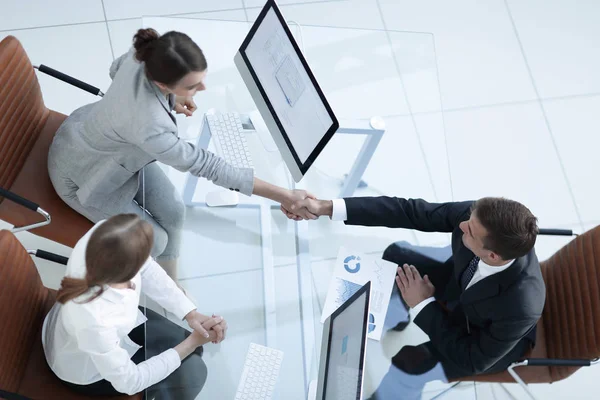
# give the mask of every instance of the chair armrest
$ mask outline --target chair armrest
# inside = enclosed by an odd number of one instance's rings
[[[562,236],[573,236],[573,235],[577,236],[577,234],[574,234],[572,230],[564,229],[539,229],[539,235],[543,235]]]
[[[1,389],[0,390],[0,399],[13,400],[33,400],[29,398],[21,395],[10,392],[5,391]]]
[[[28,250],[28,253],[37,257],[43,259],[61,264],[66,265],[67,265],[68,261],[68,258],[57,254],[37,249],[39,250]]]
[[[51,76],[64,82],[97,96],[103,96],[104,94],[100,89],[96,87],[63,73],[47,66],[42,64],[38,66],[40,67],[35,67],[41,72]]]
[[[573,367],[577,366],[582,367],[591,365],[591,360],[581,359],[552,359],[534,358],[525,360],[528,366],[546,366],[551,367],[556,366],[556,367],[560,366],[565,367],[573,366]]]
[[[37,204],[20,196],[5,189],[0,187],[0,197],[5,197],[5,198],[42,215],[45,219],[45,221],[28,225],[21,227],[15,227],[10,231],[13,233],[21,232],[47,225],[51,223],[51,216]]]
[[[520,386],[522,387],[532,400],[536,400],[537,398],[528,387],[528,386],[521,378],[515,370],[516,367],[523,366],[574,366],[578,367],[583,366],[589,366],[598,363],[600,359],[596,358],[591,360],[577,359],[548,359],[532,358],[512,363],[508,368],[507,371]]]
[[[31,210],[35,212],[39,209],[39,205],[18,195],[0,187],[0,196],[12,201]]]

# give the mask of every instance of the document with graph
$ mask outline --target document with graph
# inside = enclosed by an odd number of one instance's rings
[[[388,307],[394,283],[397,266],[376,256],[367,255],[349,250],[343,247],[339,251],[327,295],[321,319],[322,323],[342,304],[367,282],[371,280],[371,294],[368,330],[368,338],[380,340],[383,330],[383,325]]]

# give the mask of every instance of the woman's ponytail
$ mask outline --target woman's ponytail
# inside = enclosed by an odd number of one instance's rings
[[[86,280],[69,277],[64,277],[61,282],[61,286],[57,294],[57,302],[63,304],[80,296],[87,292],[90,288]]]
[[[84,279],[69,277],[64,277],[57,295],[57,302],[64,304],[89,292],[89,295],[81,302],[86,303],[92,301],[102,295],[108,285],[127,282],[133,279],[150,256],[153,243],[153,229],[151,225],[134,214],[121,214],[112,217],[98,226],[91,235],[85,250],[85,262],[86,274]]]

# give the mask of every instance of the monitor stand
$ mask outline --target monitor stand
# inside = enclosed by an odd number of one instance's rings
[[[278,152],[278,148],[269,131],[265,123],[258,110],[255,110],[248,114],[241,114],[240,117],[243,126],[246,131],[252,131],[247,133],[252,133],[257,135],[262,145],[267,152],[270,153]]]
[[[368,187],[367,183],[361,179],[364,172],[371,158],[377,147],[382,135],[386,128],[384,120],[380,117],[372,117],[368,122],[364,121],[343,121],[344,125],[339,128],[336,134],[359,134],[370,135],[367,139],[359,155],[358,155],[350,173],[345,174],[343,180],[343,186],[339,197],[349,197],[353,194],[355,189],[360,189]],[[275,161],[283,161],[276,144],[271,135],[258,109],[247,114],[241,114],[240,117],[242,124],[247,134],[253,134],[257,136],[266,152],[270,154],[277,154],[279,158]],[[357,175],[361,175],[356,180]]]
[[[385,123],[380,117],[374,117],[368,120],[340,121],[340,127],[336,134],[364,135],[366,138],[345,180],[337,198],[351,197],[356,189],[365,183],[361,179],[385,131]],[[257,110],[246,115],[241,114],[242,122],[248,127],[247,134],[256,135],[267,153],[271,163],[282,159],[277,147]],[[194,202],[193,197],[199,178],[188,173],[182,196],[185,204],[189,206],[206,205],[206,202]],[[203,124],[201,133],[197,140],[197,144],[199,148],[207,149],[211,136],[207,124]],[[238,204],[239,199],[222,199],[217,195],[219,204],[233,206]],[[268,160],[254,160],[255,165],[262,162]],[[292,179],[292,189],[294,187]]]
[[[316,400],[317,392],[317,380],[312,380],[309,385],[308,392],[307,400]]]

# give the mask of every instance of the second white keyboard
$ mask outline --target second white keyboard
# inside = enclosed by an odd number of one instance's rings
[[[246,138],[239,114],[230,112],[228,113],[207,114],[206,118],[211,131],[212,138],[214,139],[216,148],[216,153],[231,165],[242,168],[253,168],[252,158],[247,143]]]
[[[268,400],[272,399],[273,394],[281,366],[284,353],[279,350],[251,343],[247,354],[243,371],[238,387],[235,400]]]

